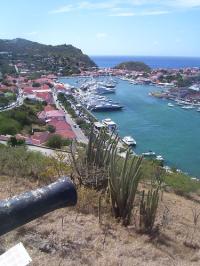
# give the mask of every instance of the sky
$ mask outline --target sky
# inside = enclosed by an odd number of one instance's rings
[[[0,0],[0,7],[1,11],[0,20],[0,39],[24,38],[46,44],[71,44],[79,48],[85,53],[89,55],[136,55],[159,56],[187,56],[200,57],[200,0],[93,0]]]

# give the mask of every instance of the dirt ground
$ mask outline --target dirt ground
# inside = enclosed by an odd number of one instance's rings
[[[90,214],[85,214],[77,210],[77,208],[69,208],[57,210],[13,231],[8,233],[0,238],[0,252],[2,253],[19,242],[22,242],[29,253],[33,261],[31,265],[41,265],[56,266],[71,265],[75,266],[80,265],[118,266],[147,265],[164,266],[179,265],[183,266],[188,265],[200,265],[200,221],[197,220],[196,227],[194,221],[195,213],[200,213],[200,205],[192,201],[176,195],[172,193],[164,193],[163,200],[160,204],[157,222],[160,226],[159,234],[152,236],[142,235],[136,232],[134,225],[124,228],[119,224],[106,218],[102,217],[102,223],[100,224],[97,216]],[[37,187],[37,184],[21,179],[13,180],[9,178],[0,178],[0,198],[4,199],[24,191]]]

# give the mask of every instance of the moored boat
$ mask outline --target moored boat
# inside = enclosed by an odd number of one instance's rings
[[[136,141],[133,137],[129,136],[125,136],[122,140],[123,142],[129,146],[135,146],[136,145]]]
[[[194,109],[195,107],[191,105],[185,105],[180,108],[187,110]]]
[[[108,104],[101,104],[95,105],[89,110],[96,112],[100,112],[105,111],[103,112],[108,111],[117,111],[122,109],[123,107],[123,106],[116,104],[112,104],[106,103]]]
[[[150,150],[150,151],[142,153],[143,156],[146,157],[152,157],[156,156],[156,153]]]
[[[158,155],[157,157],[156,155],[156,160],[162,162],[164,162],[164,158],[160,155]]]
[[[112,132],[117,130],[117,124],[109,118],[105,118],[107,119],[102,120],[102,124],[107,127],[109,131],[113,131]]]

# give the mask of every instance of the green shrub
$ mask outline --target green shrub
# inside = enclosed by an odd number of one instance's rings
[[[53,125],[47,125],[47,130],[51,133],[55,133],[56,129]]]
[[[19,122],[13,119],[4,117],[1,113],[0,115],[0,134],[7,135],[5,134],[12,135],[16,135],[19,131],[20,133],[21,127],[21,126]]]
[[[47,146],[51,148],[54,148],[61,149],[63,143],[62,141],[62,137],[60,135],[54,134],[56,135],[52,135],[51,138],[50,136],[47,142]]]
[[[164,180],[165,184],[173,189],[175,193],[179,194],[180,195],[185,196],[191,193],[196,193],[200,192],[200,182],[197,180],[192,180],[191,177],[187,176],[186,174],[180,173],[174,173],[170,174],[166,174],[164,177]]]
[[[22,139],[16,139],[16,138],[14,135],[12,138],[11,136],[7,143],[9,146],[13,146],[12,147],[25,145],[25,141]]]
[[[49,138],[47,142],[47,146],[51,148],[60,149],[64,146],[69,146],[71,144],[71,140],[62,138],[60,135],[56,134],[55,134],[50,137]]]

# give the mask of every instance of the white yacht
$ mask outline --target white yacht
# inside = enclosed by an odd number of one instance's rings
[[[112,132],[117,130],[117,124],[109,118],[105,118],[107,119],[102,120],[102,124],[106,126],[110,132],[111,130]]]
[[[180,108],[184,109],[189,110],[191,109],[194,109],[194,106],[190,105],[185,105]]]
[[[161,155],[157,155],[159,156],[156,156],[156,160],[157,160],[161,162],[165,161],[164,160],[164,159]]]
[[[173,107],[175,106],[171,103],[168,103],[168,107]]]
[[[137,145],[136,144],[136,142],[134,138],[130,136],[126,136],[122,139],[123,141],[123,142],[129,146]]]

